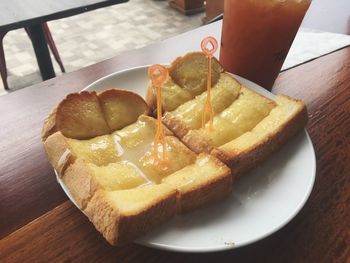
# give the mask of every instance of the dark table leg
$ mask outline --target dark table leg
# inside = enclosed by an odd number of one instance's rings
[[[43,80],[46,80],[55,77],[55,73],[53,67],[49,51],[46,41],[42,26],[41,24],[37,24],[27,27],[30,34],[33,46],[37,60],[38,64],[42,77]]]

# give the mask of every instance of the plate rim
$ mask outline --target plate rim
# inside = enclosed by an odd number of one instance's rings
[[[167,245],[156,243],[158,244],[152,243],[141,242],[133,241],[136,243],[147,247],[165,250],[168,251],[172,251],[188,253],[202,253],[219,252],[236,249],[250,245],[260,241],[266,238],[279,231],[294,219],[296,215],[300,212],[305,205],[309,198],[313,189],[316,178],[316,158],[314,148],[310,137],[306,130],[304,130],[307,140],[311,147],[313,155],[313,166],[312,177],[310,177],[311,181],[310,187],[304,192],[304,196],[303,201],[298,204],[288,218],[281,224],[262,235],[254,239],[236,244],[232,246],[228,245],[221,245],[208,247],[194,248],[189,248],[181,246]]]
[[[293,220],[298,213],[302,210],[308,200],[313,190],[316,178],[316,156],[313,144],[310,136],[304,127],[303,132],[306,136],[308,145],[312,154],[312,171],[310,174],[310,185],[304,193],[302,201],[295,207],[286,220],[279,224],[262,235],[259,236],[250,240],[245,241],[233,246],[227,245],[221,245],[206,247],[188,247],[184,246],[160,244],[161,243],[140,242],[134,239],[134,243],[148,247],[168,251],[172,251],[188,253],[204,253],[226,251],[246,246],[262,240],[270,236],[280,230]],[[101,82],[127,72],[130,72],[136,70],[140,70],[148,68],[150,65],[144,65],[132,67],[113,72],[94,81],[80,91],[94,91],[93,86]],[[227,72],[228,73],[236,78],[241,82],[241,80],[247,83],[248,89],[252,85],[258,88],[258,93],[264,96],[275,99],[276,95],[257,84],[240,76]],[[56,176],[58,182],[67,196],[79,210],[85,214],[83,210],[79,209],[74,199],[71,195],[68,189],[58,175],[57,171],[54,169]],[[162,63],[166,65],[169,63]],[[145,94],[141,96],[144,98]],[[181,216],[180,214],[175,216]]]

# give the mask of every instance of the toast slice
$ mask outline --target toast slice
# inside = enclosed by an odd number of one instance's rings
[[[136,94],[125,90],[112,90],[101,93],[82,91],[84,92],[70,94],[63,100],[59,104],[49,115],[46,119],[42,131],[42,139],[46,139],[50,135],[57,131],[61,131],[63,135],[70,138],[83,139],[87,139],[110,133],[111,131],[134,122],[140,114],[148,114],[149,109],[143,98]],[[110,103],[114,101],[118,103]]]
[[[206,58],[201,53],[195,52],[186,54],[184,57],[177,58],[168,68],[170,77],[167,82],[165,82],[162,88],[162,109],[167,112],[175,109],[183,103],[192,99],[206,90],[206,80],[208,64]],[[156,105],[156,89],[150,80],[147,91],[146,100],[151,108],[151,111],[154,112]],[[213,58],[211,62],[212,66],[212,87],[216,84],[219,79],[220,75],[224,70],[216,58]]]
[[[171,131],[164,127],[166,143],[167,163],[163,166],[154,165],[154,149],[153,140],[156,130],[156,120],[144,114],[149,111],[145,102],[135,93],[116,90],[109,90],[100,94],[85,92],[68,95],[49,116],[43,127],[42,136],[44,147],[50,162],[57,171],[61,180],[66,186],[73,197],[77,205],[89,218],[109,242],[114,245],[118,245],[131,241],[176,214],[190,211],[207,203],[218,200],[228,195],[232,189],[232,178],[230,169],[215,157],[206,153],[198,155],[185,146]]]
[[[178,82],[177,90],[181,89],[196,96],[189,100],[177,96],[176,105],[172,102],[170,108],[165,104],[163,109],[171,109],[163,113],[163,123],[183,142],[192,150],[197,153],[205,152],[214,155],[229,166],[236,177],[240,176],[256,166],[284,144],[290,138],[305,126],[308,118],[305,104],[301,101],[282,95],[278,95],[273,100],[265,97],[249,89],[241,84],[231,75],[223,71],[213,72],[216,77],[212,84],[211,99],[214,115],[214,132],[208,129],[209,123],[202,129],[201,124],[201,118],[207,95],[201,84],[206,82],[207,77],[203,68],[203,64],[206,59],[204,54],[199,52],[195,55],[191,54],[176,59],[169,67],[169,72],[176,72],[176,76],[171,75],[167,83]],[[191,72],[196,72],[195,65],[201,73],[191,78],[185,78],[189,74],[183,70],[191,67]],[[163,104],[171,100],[164,91]],[[147,101],[154,109],[153,99],[147,96]],[[187,79],[186,85],[179,81],[176,79]],[[190,93],[192,87],[194,92]]]
[[[119,191],[98,191],[89,203],[84,211],[89,218],[94,224],[97,230],[101,232],[107,241],[111,244],[125,244],[156,227],[165,220],[170,218],[175,214],[176,202],[176,191],[172,188],[164,184],[152,185],[143,187]]]

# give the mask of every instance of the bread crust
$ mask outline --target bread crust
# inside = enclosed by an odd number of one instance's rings
[[[62,180],[64,184],[68,189],[78,207],[82,210],[86,207],[88,203],[94,194],[98,189],[102,189],[93,177],[92,172],[88,165],[81,158],[77,158],[73,163],[69,165],[65,171],[63,177],[62,175]]]
[[[85,209],[83,210],[85,214],[94,225],[95,227],[104,237],[111,245],[116,245],[118,240],[118,225],[120,218],[120,213],[113,206],[107,198],[105,198],[105,191],[98,191],[92,198]]]
[[[43,143],[49,136],[57,131],[56,124],[56,115],[57,107],[55,107],[49,114],[45,120],[44,119],[44,124],[41,133],[41,139]]]
[[[215,177],[205,183],[193,187],[189,190],[185,191],[178,190],[178,204],[177,209],[178,213],[186,213],[194,210],[203,206],[204,205],[218,201],[228,196],[232,192],[233,178],[231,174],[231,170],[215,157],[208,154],[201,154],[197,157],[205,156],[211,159],[217,166],[220,171]]]
[[[60,132],[56,132],[48,137],[44,143],[44,148],[51,164],[58,173],[58,175],[66,186],[80,209],[83,209],[94,193],[99,187],[92,175],[92,171],[84,161],[74,154],[66,140],[66,137]]]
[[[176,193],[175,189],[169,189],[168,193],[152,203],[147,205],[144,209],[133,213],[126,213],[119,210],[115,203],[114,203],[106,196],[106,192],[98,191],[93,197],[84,211],[99,232],[101,232],[108,242],[112,245],[122,245],[141,236],[165,221],[174,215],[176,210]]]
[[[44,148],[49,160],[51,164],[61,177],[64,173],[64,172],[68,165],[74,162],[76,158],[70,148],[68,143],[67,143],[66,139],[61,132],[58,131],[48,137],[44,142]]]
[[[160,200],[138,214],[122,215],[119,220],[119,224],[120,226],[118,235],[115,235],[116,237],[113,244],[125,244],[143,235],[161,224],[171,218],[175,214],[176,210],[176,192],[174,191],[164,198],[165,199]]]
[[[230,195],[232,191],[232,182],[231,171],[227,174],[224,174],[221,176],[200,187],[199,189],[193,189],[190,191],[183,193],[180,198],[179,204],[177,210],[180,213],[187,213],[192,211],[205,205],[216,202]]]

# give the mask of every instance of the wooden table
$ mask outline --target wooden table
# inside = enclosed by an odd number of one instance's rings
[[[350,257],[349,223],[350,213],[349,205],[350,195],[350,46],[335,52],[281,73],[273,89],[274,93],[284,93],[304,100],[308,106],[310,120],[307,128],[315,147],[317,159],[317,173],[316,182],[309,200],[300,213],[284,228],[271,236],[255,244],[227,252],[204,254],[190,254],[167,252],[148,248],[133,244],[120,248],[110,247],[89,222],[87,218],[71,204],[56,181],[54,173],[44,153],[40,140],[40,132],[43,121],[48,112],[68,93],[80,90],[93,81],[115,71],[141,65],[171,61],[174,57],[190,50],[198,50],[197,44],[208,34],[220,37],[220,22],[209,25],[144,48],[124,53],[114,58],[4,96],[0,97],[0,161],[0,262],[32,262],[36,260],[44,262],[183,262],[188,259],[198,262],[346,262]]]
[[[3,35],[8,31],[25,27],[29,30],[39,68],[43,79],[46,80],[55,77],[55,74],[41,23],[48,21],[66,17],[93,10],[99,8],[129,1],[127,0],[43,0],[28,0],[24,1],[18,0],[12,0],[10,1],[0,1],[0,8],[1,12],[0,21],[0,31]]]

